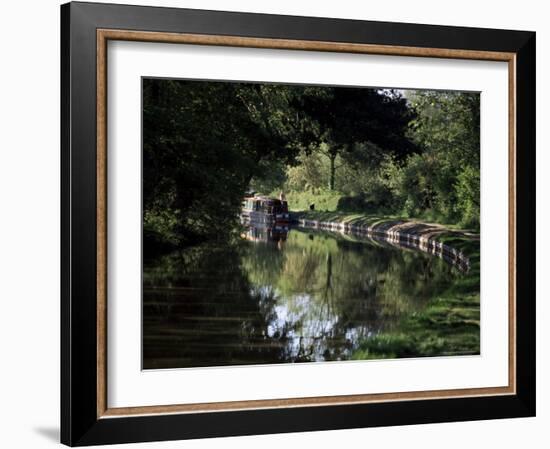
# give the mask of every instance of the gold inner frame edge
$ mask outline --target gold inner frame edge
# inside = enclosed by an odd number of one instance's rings
[[[233,36],[154,32],[110,29],[98,29],[96,33],[97,79],[97,157],[96,161],[97,179],[97,274],[97,418],[113,418],[125,416],[184,413],[196,413],[315,406],[360,404],[395,401],[512,395],[516,393],[516,293],[515,236],[516,222],[516,181],[515,177],[516,143],[515,131],[516,127],[516,54],[507,52],[415,47],[299,40],[259,38]],[[369,54],[399,56],[497,61],[508,62],[509,82],[509,109],[508,113],[509,155],[508,219],[509,275],[509,356],[508,373],[509,381],[507,386],[478,388],[366,394],[220,402],[166,405],[108,408],[107,393],[107,174],[107,44],[109,40],[240,47]]]

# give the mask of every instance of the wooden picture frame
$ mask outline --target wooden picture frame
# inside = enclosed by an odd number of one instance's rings
[[[61,166],[61,251],[62,259],[61,274],[61,441],[71,446],[97,444],[336,429],[421,423],[535,416],[535,33],[529,32],[375,22],[86,3],[76,2],[61,6],[61,86],[62,149]],[[119,408],[107,407],[106,330],[107,315],[106,298],[107,263],[106,224],[107,185],[106,181],[107,125],[106,113],[107,97],[107,41],[115,40],[262,48],[498,61],[507,61],[509,69],[509,292],[509,383],[507,387],[499,387],[268,400]]]

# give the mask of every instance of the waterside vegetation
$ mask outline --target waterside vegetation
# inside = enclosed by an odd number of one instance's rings
[[[479,94],[463,92],[398,90],[390,89],[143,79],[143,182],[144,238],[146,250],[165,245],[180,247],[226,238],[234,227],[244,193],[251,189],[262,194],[278,196],[284,190],[291,210],[310,209],[374,215],[378,214],[421,219],[479,229]]]
[[[457,226],[444,226],[417,221],[400,219],[396,217],[335,212],[306,211],[293,214],[295,220],[305,220],[316,223],[331,223],[353,225],[358,228],[367,228],[377,230],[399,231],[406,235],[416,236],[437,241],[467,256],[469,268],[444,290],[433,289],[434,294],[421,310],[416,310],[401,317],[398,325],[391,330],[386,329],[364,340],[354,352],[353,358],[358,360],[388,358],[400,358],[430,356],[463,355],[477,354],[479,350],[480,308],[480,255],[479,234],[461,229]],[[344,234],[345,238],[353,240],[354,234]]]
[[[480,188],[479,93],[157,79],[143,79],[144,367],[155,368],[239,364],[479,354],[480,342],[480,267],[479,234]],[[255,230],[249,242],[242,239],[243,229],[239,221],[243,198],[251,192],[287,200],[291,218],[383,228],[396,227],[448,245],[469,257],[469,270],[461,271],[439,259],[407,248],[394,248],[358,235],[291,228],[275,236],[264,230]]]

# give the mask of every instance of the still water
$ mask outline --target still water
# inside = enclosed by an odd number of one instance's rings
[[[381,332],[391,331],[398,327],[403,317],[422,310],[430,299],[446,289],[461,275],[460,271],[438,258],[416,251],[401,249],[370,240],[300,229],[285,231],[249,228],[240,241],[231,245],[204,245],[160,257],[144,264],[143,315],[143,369],[345,360],[351,358],[361,342]]]

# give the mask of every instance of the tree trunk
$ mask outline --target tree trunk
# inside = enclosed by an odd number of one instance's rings
[[[333,191],[335,188],[335,164],[336,154],[330,154],[329,159],[330,157],[330,171],[329,186],[329,190]]]

